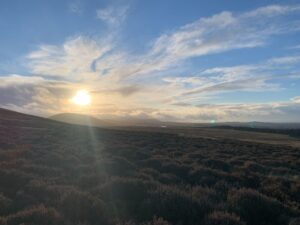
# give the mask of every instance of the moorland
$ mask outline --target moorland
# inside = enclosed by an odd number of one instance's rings
[[[141,224],[150,225],[194,225],[199,224],[210,225],[295,225],[300,223],[300,150],[297,137],[283,133],[222,128],[149,128],[143,127],[103,128],[68,124],[47,119],[0,109],[0,225],[28,225],[71,225],[122,224],[133,225]]]

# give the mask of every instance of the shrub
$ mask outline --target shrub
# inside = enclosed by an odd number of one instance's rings
[[[188,177],[191,184],[197,184],[207,186],[212,186],[218,182],[219,180],[224,179],[225,175],[224,173],[212,169],[204,168],[197,168],[197,169],[190,172]]]
[[[92,224],[107,224],[108,222],[106,217],[106,213],[104,204],[101,200],[90,195],[86,193],[75,190],[72,190],[66,193],[61,202],[62,211],[67,218],[73,222],[84,222],[86,221]]]
[[[36,204],[44,203],[46,202],[51,203],[56,202],[59,198],[61,193],[60,193],[51,186],[51,183],[48,183],[42,180],[32,180],[25,186],[24,190],[28,195],[32,197],[32,199],[35,203]]]
[[[162,187],[159,189],[155,190],[150,193],[147,199],[145,199],[143,206],[143,211],[146,213],[144,218],[140,219],[145,219],[150,218],[154,215],[160,216],[175,224],[195,224],[200,222],[204,217],[211,209],[211,207],[209,203],[205,201],[199,201],[187,193],[183,192],[171,187]]]
[[[0,181],[1,179],[0,191],[9,196],[13,195],[20,189],[30,180],[31,176],[20,171],[12,169],[10,170],[1,170],[0,168]]]
[[[204,164],[204,165],[213,169],[225,171],[227,172],[231,170],[231,165],[224,161],[213,159],[206,159],[201,162]]]
[[[63,220],[60,214],[53,208],[47,208],[43,205],[40,205],[35,207],[21,211],[17,212],[16,214],[12,214],[8,216],[1,219],[0,220],[0,224],[11,225],[29,224],[32,225],[54,225],[63,224]]]
[[[131,175],[134,170],[136,169],[134,164],[133,164],[126,159],[125,158],[117,157],[116,157],[111,160],[103,163],[103,165],[102,165],[106,171],[107,172],[112,175],[119,176],[127,176]]]
[[[79,177],[77,182],[80,187],[84,189],[92,188],[95,187],[100,184],[105,182],[107,178],[107,175],[104,173],[94,173],[92,174],[82,175]]]
[[[100,196],[104,200],[112,204],[112,216],[116,216],[124,220],[137,219],[135,218],[139,217],[145,213],[141,210],[143,202],[148,196],[148,191],[156,188],[156,184],[152,182],[145,181],[138,179],[132,179],[116,178],[100,187],[95,191],[95,194]],[[149,218],[148,219],[152,218],[152,216]]]
[[[123,223],[117,223],[117,225],[139,225],[137,224],[144,225],[171,225],[168,221],[163,219],[164,218],[154,216],[152,220],[150,221],[145,222],[141,223],[137,223],[132,221],[130,221]]]
[[[160,160],[151,158],[152,159],[148,159],[140,161],[140,163],[139,163],[141,166],[146,168],[146,167],[155,169],[156,170],[160,170],[161,168],[162,163],[161,162]]]
[[[163,164],[161,170],[166,173],[172,173],[177,176],[181,178],[186,178],[189,171],[190,171],[190,167],[183,165],[181,165],[177,163],[170,162],[168,163]]]
[[[168,221],[163,219],[164,218],[158,217],[154,217],[153,220],[142,224],[145,225],[171,225]]]
[[[241,189],[237,190],[232,190],[229,194],[228,199],[231,209],[250,225],[264,224],[277,225],[281,225],[286,224],[286,221],[282,221],[281,217],[284,213],[284,209],[282,205],[276,200],[263,195],[256,191],[251,189]]]
[[[174,184],[178,183],[176,184],[180,183],[181,180],[176,175],[168,173],[163,173],[159,175],[157,179],[160,180],[158,181],[164,184]]]
[[[300,225],[300,218],[293,218],[295,219],[291,219],[289,225]]]
[[[195,198],[202,202],[205,201],[212,203],[217,204],[217,203],[220,199],[215,190],[211,188],[199,186],[196,186],[191,189],[193,198]],[[188,193],[188,190],[187,191]]]
[[[9,213],[13,206],[13,201],[10,199],[6,197],[2,194],[0,192],[0,216]]]
[[[209,215],[205,222],[205,225],[245,225],[245,223],[240,220],[240,218],[233,214],[232,214],[225,212],[220,212],[216,211],[218,212],[213,212],[213,213]]]

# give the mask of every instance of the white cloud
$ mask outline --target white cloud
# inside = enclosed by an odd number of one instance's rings
[[[38,84],[43,82],[44,80],[43,78],[35,76],[23,76],[15,74],[11,74],[13,75],[9,75],[5,76],[5,75],[0,76],[0,88],[4,88],[8,87],[17,86],[21,84],[24,85]]]
[[[40,46],[39,50],[30,53],[27,57],[29,60],[29,66],[33,73],[42,75],[43,76],[64,77],[64,78],[73,80],[86,78],[89,79],[93,79],[93,62],[103,55],[111,49],[110,42],[108,41],[100,41],[80,36],[73,39],[68,40],[61,46],[48,45],[44,45]]]
[[[148,113],[150,116],[158,119],[197,122],[209,122],[210,120],[214,120],[220,122],[245,121],[244,122],[254,121],[277,122],[292,122],[299,121],[300,103],[290,102],[286,102],[263,103],[261,104],[257,103],[249,104],[204,104],[196,106],[191,106],[187,104],[186,105],[182,104],[179,110],[177,107],[166,110],[164,109],[152,110],[154,111]]]
[[[287,56],[285,57],[280,57],[274,58],[269,60],[269,63],[274,64],[299,64],[300,62],[300,56]]]
[[[245,17],[271,17],[284,15],[288,13],[296,11],[300,11],[300,6],[298,5],[271,5],[267,6],[261,7],[252,11],[248,12],[243,15]]]
[[[281,90],[280,85],[275,82],[278,79],[299,79],[299,70],[297,66],[300,62],[300,56],[286,56],[284,57],[274,58],[257,64],[241,65],[229,67],[216,67],[207,69],[201,72],[196,76],[190,76],[192,77],[185,76],[184,78],[178,77],[173,77],[164,78],[164,81],[168,83],[180,83],[184,86],[189,86],[173,97],[175,98],[185,98],[189,95],[199,95],[215,93],[242,91],[276,91]]]
[[[300,103],[300,96],[295,96],[297,97],[293,97],[291,100],[291,101],[296,103]]]

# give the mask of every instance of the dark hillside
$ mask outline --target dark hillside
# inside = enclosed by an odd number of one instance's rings
[[[174,224],[190,225],[194,224],[213,225],[285,225],[300,224],[300,152],[297,148],[222,139],[191,138],[167,133],[104,129],[65,124],[49,120],[0,109],[0,225],[25,225],[59,225],[134,224],[161,225]]]

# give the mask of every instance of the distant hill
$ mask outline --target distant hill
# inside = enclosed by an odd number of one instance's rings
[[[101,119],[91,116],[82,114],[70,113],[61,113],[63,114],[59,114],[49,117],[49,119],[67,123],[81,125],[99,127],[114,127],[135,126],[147,126],[152,127],[163,126],[164,124],[165,123],[155,119],[149,119],[127,118],[121,118],[105,119]]]
[[[112,122],[114,121],[107,121],[101,120],[97,118],[90,116],[82,114],[68,113],[61,113],[63,114],[59,114],[49,117],[49,119],[55,120],[61,122],[73,124],[90,126],[101,127],[115,126],[116,125]]]
[[[81,125],[100,127],[136,127],[134,126],[143,127],[167,127],[171,128],[186,127],[216,127],[220,128],[237,127],[242,128],[269,129],[300,129],[300,123],[281,123],[259,122],[254,121],[252,122],[228,122],[206,123],[170,122],[166,122],[155,119],[147,118],[121,117],[116,117],[108,119],[106,118],[99,118],[92,116],[83,114],[69,113],[63,113],[48,117],[50,119],[66,123]]]
[[[227,129],[241,131],[260,132],[264,133],[283,134],[288,135],[292,137],[296,137],[299,138],[300,136],[300,129],[294,128],[289,128],[282,126],[278,127],[274,126],[264,127],[254,127],[240,126],[236,126],[222,125],[224,126],[218,125],[220,126],[215,126],[210,128],[225,129]]]
[[[300,123],[278,123],[264,122],[260,122],[255,121],[251,122],[228,122],[220,123],[210,124],[210,126],[216,126],[220,127],[222,126],[241,127],[249,128],[268,129],[300,129]]]

